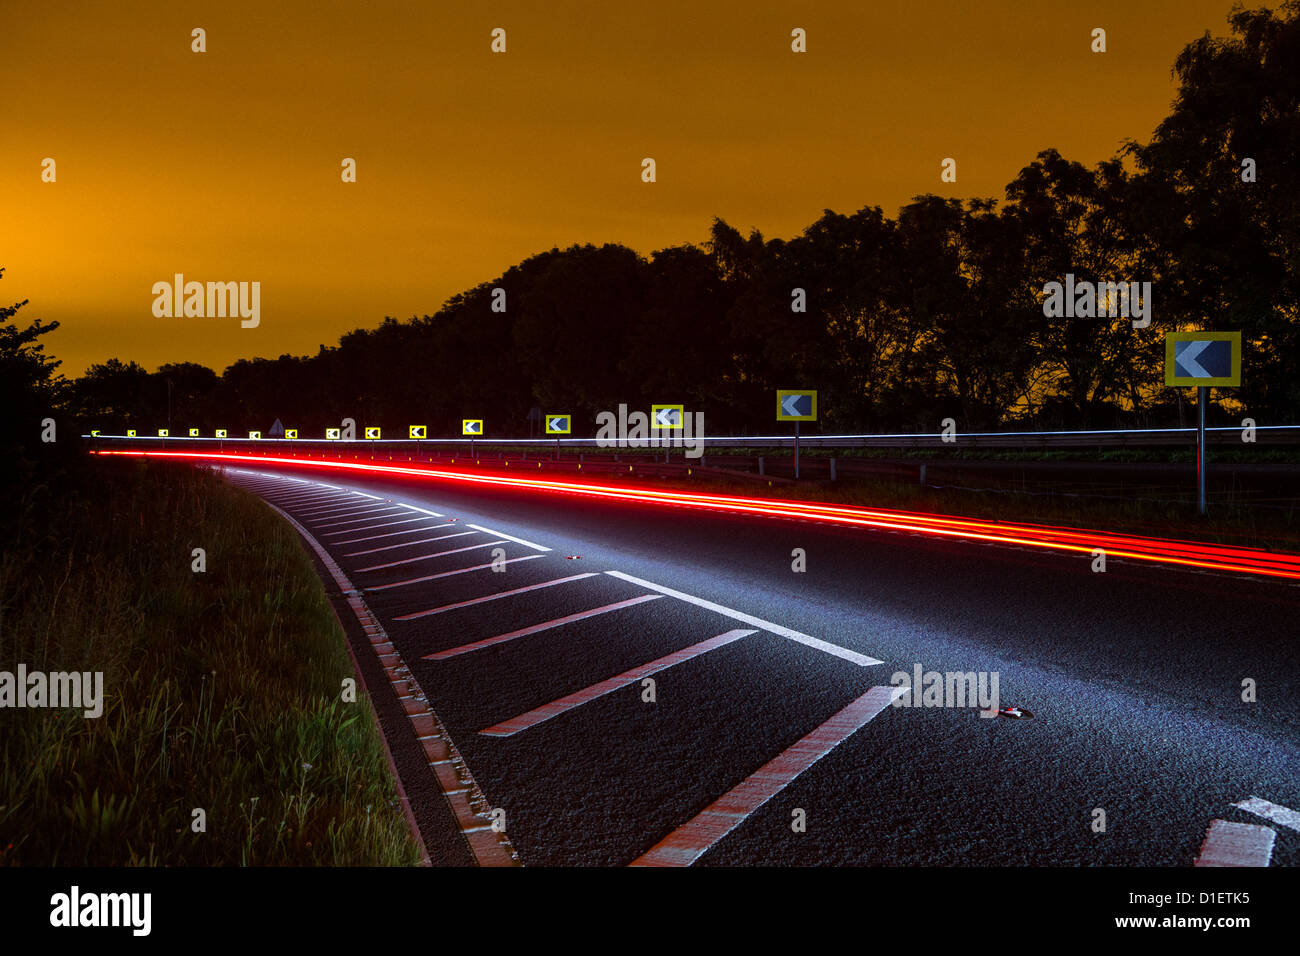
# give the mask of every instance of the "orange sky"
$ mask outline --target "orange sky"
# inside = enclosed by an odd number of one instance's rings
[[[715,214],[743,231],[790,238],[829,208],[845,213],[880,204],[890,216],[914,195],[993,196],[1043,147],[1089,164],[1109,156],[1126,137],[1144,140],[1167,111],[1174,89],[1169,70],[1181,46],[1206,30],[1225,35],[1229,0],[1054,0],[774,2],[508,3],[275,2],[28,4],[3,18],[4,95],[0,123],[0,194],[7,227],[0,301],[32,300],[21,316],[62,322],[47,344],[68,376],[113,356],[147,365],[192,359],[220,370],[236,358],[312,352],[349,329],[436,311],[445,299],[540,251],[577,242],[621,242],[645,254],[667,245],[702,241]],[[151,286],[179,272],[197,281],[260,281],[262,321],[252,330],[229,318],[155,318]],[[940,160],[957,158],[957,184],[939,182]],[[1108,53],[1089,51],[1092,28],[1107,29]],[[493,27],[507,29],[507,53],[488,50]],[[807,30],[808,53],[789,51],[793,27]],[[207,29],[207,53],[190,52],[192,28]],[[356,184],[339,180],[343,157],[358,161]],[[656,159],[658,182],[641,183],[641,159]],[[57,160],[57,183],[40,181],[44,157]]]

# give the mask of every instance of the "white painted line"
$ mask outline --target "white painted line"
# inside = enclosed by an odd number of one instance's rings
[[[480,731],[483,735],[505,737],[530,728],[579,706],[673,666],[756,632],[749,629],[737,629],[722,634],[634,668],[559,699]]]
[[[489,804],[454,742],[414,681],[400,674],[407,668],[400,654],[393,651],[397,666],[385,667],[393,693],[400,697],[414,689],[418,695],[416,706],[404,705],[413,731],[421,741],[426,755],[436,750],[442,758],[428,764],[435,783],[441,790],[475,860],[480,866],[512,866],[520,864],[505,832],[494,832],[480,809]],[[280,514],[301,534],[315,552],[346,599],[358,623],[369,637],[373,649],[383,646],[392,646],[385,631],[351,582],[321,544],[300,524],[281,509]],[[402,808],[415,839],[419,843],[423,864],[429,865],[427,846],[411,806],[401,774],[394,760],[387,735],[381,733],[381,740]],[[364,685],[365,680],[350,641],[346,644],[358,680]],[[377,727],[383,728],[371,700],[371,713]],[[492,836],[481,832],[487,825]]]
[[[1249,799],[1232,804],[1236,807],[1296,831],[1300,831],[1300,812],[1291,809],[1251,795]]]
[[[814,648],[861,666],[870,666],[882,663],[882,661],[764,620],[700,598],[617,571],[604,572],[615,577],[727,616],[752,626]]]
[[[346,496],[334,492],[320,491],[303,491],[299,492],[286,491],[282,492],[265,492],[267,498],[279,504],[284,504],[288,506],[295,506],[309,503],[340,502],[346,500]]]
[[[1277,832],[1272,829],[1259,825],[1235,823],[1219,819],[1211,821],[1194,867],[1268,867]]]
[[[375,500],[387,500],[379,496],[370,494],[354,490],[350,493],[363,497]]]
[[[344,520],[332,521],[324,524],[314,525],[313,530],[350,525],[361,524],[375,518],[385,518],[396,517],[402,510],[391,506],[380,508],[371,508],[363,517],[355,517]]]
[[[553,549],[535,543],[478,525],[470,524],[468,526],[488,534],[498,537],[504,538],[515,543],[528,547],[541,552],[549,552]]]
[[[498,540],[456,549],[452,549],[414,557],[370,567],[358,569],[358,573],[374,571],[410,564],[479,549],[505,543],[504,541]]]
[[[439,579],[466,573],[485,570],[503,564],[507,565],[519,561],[539,559],[543,555],[528,555],[520,557],[508,559],[500,564],[490,563],[467,567],[401,581],[383,585],[366,588],[367,591],[380,591]]]
[[[383,523],[367,527],[350,529],[342,531],[329,532],[323,537],[332,537],[337,535],[354,533],[358,531],[368,531],[375,530],[379,528],[388,527],[420,521],[425,521],[427,518],[421,517]]]
[[[340,501],[332,501],[321,504],[308,502],[304,510],[298,510],[298,506],[290,504],[286,507],[294,507],[296,515],[301,518],[313,518],[339,512],[344,512],[361,508],[374,508],[375,506],[353,500]]]
[[[377,547],[360,551],[346,553],[342,556],[362,556],[388,550],[405,548],[446,539],[479,533],[474,531],[468,531],[439,536]]]
[[[446,517],[442,514],[415,506],[408,503],[401,503],[403,507],[427,515],[434,517]]]
[[[394,620],[402,621],[415,619],[496,600],[561,584],[597,576],[598,572],[588,572],[495,593],[489,595],[395,617]]]
[[[454,523],[444,522],[444,523],[392,532],[386,532],[381,534],[341,540],[330,544],[339,545],[357,543],[403,535],[419,533],[445,527],[453,527]]]
[[[642,595],[637,597],[555,619],[468,644],[424,656],[424,660],[443,660],[571,623],[647,602],[660,599],[661,595]]]
[[[316,514],[297,513],[296,517],[320,527],[331,527],[349,522],[342,520],[354,518],[358,521],[365,520],[372,517],[376,518],[396,516],[394,512],[382,513],[386,509],[377,508],[372,505],[362,509],[357,509],[354,503],[343,509],[331,509]],[[333,524],[316,524],[327,520],[335,521]]]
[[[305,510],[296,512],[297,517],[314,519],[331,515],[344,516],[350,513],[358,513],[372,512],[383,506],[350,500],[342,503],[331,503],[324,507],[312,506]]]
[[[689,866],[736,827],[805,771],[862,727],[905,691],[904,687],[878,686],[872,688],[758,770],[685,824],[678,828],[631,864],[635,866]]]

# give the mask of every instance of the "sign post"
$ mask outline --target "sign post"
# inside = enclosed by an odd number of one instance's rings
[[[684,426],[684,406],[673,404],[652,404],[651,409],[650,423],[655,433],[660,434],[666,430],[682,430]],[[665,452],[665,464],[670,461],[671,438],[663,438],[663,445]]]
[[[475,458],[475,445],[474,438],[482,436],[483,432],[483,420],[465,419],[462,422],[462,434],[471,437],[471,458]]]
[[[547,414],[545,418],[545,430],[547,435],[556,435],[555,461],[560,461],[560,440],[559,435],[571,433],[571,415],[565,414]]]
[[[794,476],[797,480],[800,476],[799,453],[799,423],[803,421],[817,421],[817,391],[809,389],[777,390],[777,421],[791,421],[795,422],[794,461]]]
[[[1165,384],[1170,387],[1193,386],[1197,387],[1198,409],[1196,460],[1198,513],[1204,517],[1208,512],[1206,486],[1207,472],[1206,417],[1210,386],[1238,387],[1241,380],[1241,332],[1183,332],[1166,334]]]

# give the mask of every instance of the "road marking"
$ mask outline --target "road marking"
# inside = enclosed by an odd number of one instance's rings
[[[366,493],[354,490],[352,490],[351,493],[363,497],[375,500],[387,500],[379,496]]]
[[[404,548],[426,543],[477,533],[470,530],[470,532],[459,532],[443,536],[422,539],[368,549],[356,552],[344,553],[343,556],[361,556],[388,550]],[[451,528],[455,525],[443,525]]]
[[[512,558],[500,563],[495,562],[462,568],[373,587],[366,588],[367,591],[378,591],[415,584],[471,572],[489,569],[495,566],[507,565],[519,561],[531,560],[541,558],[541,555],[528,555],[523,557]]]
[[[1272,828],[1258,825],[1236,823],[1218,819],[1211,821],[1194,867],[1268,867],[1277,833]]]
[[[881,665],[882,661],[764,620],[703,599],[617,571],[605,571],[606,574],[716,612],[755,627],[817,649],[861,666]]]
[[[321,503],[328,501],[344,501],[346,497],[335,492],[312,490],[314,491],[266,493],[266,497],[278,504],[284,504],[288,507],[310,502]]]
[[[1236,807],[1296,831],[1300,831],[1300,812],[1291,809],[1251,795],[1249,799],[1232,804]]]
[[[444,527],[454,527],[453,523],[446,522],[430,526],[420,527],[393,532],[389,532],[357,538],[345,539],[335,542],[331,542],[332,545],[339,545],[357,543],[402,535],[417,533]]]
[[[505,832],[497,832],[488,818],[474,808],[491,806],[438,715],[434,712],[380,623],[361,597],[359,592],[326,550],[304,527],[283,510],[275,508],[310,544],[344,596],[382,665],[387,651],[395,659],[384,668],[395,696],[408,698],[402,706],[428,761],[428,768],[441,791],[471,853],[479,866],[516,866],[520,863]],[[402,777],[396,766],[388,739],[371,700],[371,713],[376,727],[381,728],[381,741],[407,823],[419,844],[423,863],[430,863],[423,834],[413,812]],[[352,642],[345,643],[358,680],[365,686],[365,680],[352,649]]]
[[[375,530],[379,528],[388,527],[420,521],[428,520],[422,517],[420,518],[414,518],[378,524],[369,527],[350,529],[342,531],[331,532],[323,536],[332,537],[337,535],[353,533],[356,531],[366,531]]]
[[[314,519],[331,515],[342,516],[353,513],[373,512],[382,506],[353,501],[349,501],[342,504],[331,503],[328,507],[313,507],[304,511],[295,511],[295,516],[299,518],[307,518]]]
[[[660,599],[661,595],[644,595],[565,616],[468,644],[424,656],[424,660],[441,660],[467,653],[564,625],[647,602]]]
[[[403,510],[392,506],[378,508],[371,508],[364,516],[350,518],[346,520],[332,521],[324,524],[314,525],[313,530],[349,525],[360,524],[377,517],[389,518],[394,517]]]
[[[394,620],[410,620],[492,601],[523,593],[596,576],[598,572],[589,572],[500,592],[481,597],[395,617]]]
[[[569,695],[480,731],[483,735],[503,737],[523,731],[570,710],[673,666],[756,632],[749,629],[736,629],[695,644],[646,664],[640,665],[612,678],[602,681]]]
[[[402,503],[402,506],[411,510],[434,517],[445,517],[445,515],[429,510],[425,509],[406,503]]]
[[[905,691],[902,687],[878,686],[872,688],[758,770],[691,820],[677,829],[632,863],[633,866],[689,866],[754,812],[827,754],[862,727]]]
[[[465,552],[505,543],[500,540],[496,540],[461,548],[448,550],[400,560],[379,565],[358,569],[358,573],[380,570],[390,568]]]
[[[553,549],[535,543],[475,524],[468,524],[468,526],[488,534],[498,537],[504,538],[515,543],[543,552],[549,552]]]

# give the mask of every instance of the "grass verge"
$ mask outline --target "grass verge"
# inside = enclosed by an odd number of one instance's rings
[[[78,472],[60,495],[12,531],[0,561],[0,671],[103,671],[103,716],[86,719],[81,709],[0,709],[0,865],[414,865],[420,856],[402,813],[376,725],[360,691],[354,704],[342,702],[343,681],[355,676],[340,627],[297,535],[259,500],[200,469],[164,463],[94,461]],[[196,547],[206,551],[206,571],[191,570]],[[206,832],[196,832],[197,809],[204,812]]]

